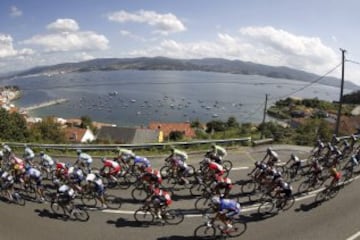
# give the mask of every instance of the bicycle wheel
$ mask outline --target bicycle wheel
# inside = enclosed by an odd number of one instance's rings
[[[216,234],[216,230],[214,226],[208,226],[205,224],[198,226],[194,231],[194,236],[195,238],[206,239],[214,239]]]
[[[325,201],[327,200],[327,190],[325,189],[322,191],[321,191],[316,195],[315,200],[316,203],[320,204]]]
[[[260,191],[254,191],[254,192],[248,195],[249,199],[249,201],[254,202],[258,202],[262,200],[266,195],[264,192]]]
[[[24,198],[22,197],[21,196],[19,193],[15,192],[12,194],[13,202],[17,204],[17,205],[24,206],[25,206],[26,202]]]
[[[86,207],[90,207],[92,208],[96,207],[97,203],[97,201],[95,197],[96,196],[86,194],[81,196],[81,200],[82,204],[86,206]]]
[[[28,200],[32,201],[36,200],[37,194],[35,188],[32,186],[30,186],[28,187],[23,190],[23,195],[24,193],[23,198],[24,198]]]
[[[107,208],[114,209],[120,209],[122,205],[121,200],[120,202],[120,198],[119,198],[114,195],[105,195],[105,199],[106,205],[109,207]]]
[[[308,192],[309,186],[310,188],[309,180],[306,180],[300,184],[298,188],[298,193],[301,194]]]
[[[233,165],[231,161],[229,160],[224,160],[222,163],[223,168],[228,172],[230,172],[231,168],[232,170]]]
[[[206,198],[198,198],[195,202],[195,209],[197,209],[197,210],[202,212],[209,208],[210,199]]]
[[[140,201],[144,201],[148,196],[148,194],[144,189],[140,188],[134,188],[131,193],[131,197],[132,196],[134,200]]]
[[[74,208],[72,211],[72,215],[78,220],[82,222],[84,222],[88,221],[90,216],[89,217],[89,213],[84,209],[82,209],[75,207]]]
[[[233,222],[232,224],[232,228],[229,230],[228,230],[226,234],[230,237],[232,238],[234,237],[238,237],[243,234],[246,230],[247,228],[247,224],[243,222]]]
[[[339,192],[340,191],[340,187],[338,186],[333,186],[335,187],[331,187],[328,192],[328,198],[331,199],[335,197],[336,197],[336,196]]]
[[[255,190],[257,186],[256,182],[255,182],[251,180],[250,181],[241,186],[241,192],[244,194],[250,194],[254,192],[255,192]]]
[[[289,210],[294,204],[295,202],[295,197],[293,196],[286,198],[286,200],[283,200],[286,202],[283,202],[281,207],[283,211]]]
[[[268,201],[264,201],[263,204],[262,202],[258,209],[258,213],[262,215],[269,214],[273,212],[275,205],[273,202],[274,201],[269,200]]]
[[[162,216],[165,222],[171,225],[175,225],[179,224],[184,221],[184,214],[179,211],[172,209],[170,210],[168,210],[163,213]]]
[[[137,222],[146,223],[144,224],[149,224],[153,223],[154,219],[154,217],[153,213],[147,210],[141,208],[141,209],[136,210],[134,213],[134,218]]]
[[[170,167],[168,166],[164,166],[160,168],[160,174],[163,179],[165,179],[169,177],[170,169]]]
[[[51,204],[51,208],[54,214],[58,216],[64,217],[66,216],[65,211],[66,210],[62,207],[64,206],[62,206],[56,202],[52,202]]]

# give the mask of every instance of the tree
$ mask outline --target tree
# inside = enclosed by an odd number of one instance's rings
[[[27,127],[25,118],[23,116],[16,112],[11,113],[2,108],[0,108],[0,139],[10,141],[26,141],[26,140],[29,135],[29,133]]]
[[[238,128],[239,126],[239,124],[234,116],[230,116],[232,117],[229,117],[226,124],[228,128]]]
[[[88,116],[81,116],[81,121],[80,128],[88,128],[92,130],[92,132],[96,133],[97,129],[93,124],[92,119]]]
[[[214,121],[211,121],[206,124],[207,128],[206,131],[207,133],[211,133],[213,131],[217,132],[226,130],[226,123],[222,122],[224,121],[216,120],[212,120]]]
[[[39,142],[54,143],[62,143],[66,142],[66,139],[64,131],[62,129],[60,124],[56,122],[54,118],[52,117],[49,117],[45,118],[40,122],[33,125],[30,130],[31,137],[31,141]]]

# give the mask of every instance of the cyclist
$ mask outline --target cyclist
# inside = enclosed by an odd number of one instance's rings
[[[283,180],[284,179],[280,179],[278,182],[276,190],[276,194],[275,196],[279,198],[290,198],[292,195],[292,190],[293,190],[291,185]]]
[[[170,194],[168,192],[157,187],[150,187],[152,193],[150,202],[151,202],[154,207],[156,217],[160,219],[162,218],[161,216],[164,210],[171,205],[172,201]],[[148,203],[145,204],[149,204],[149,201]]]
[[[175,148],[176,147],[172,147],[171,150],[171,154],[165,159],[169,160],[176,159],[176,160],[180,160],[184,162],[188,159],[188,156],[186,152]]]
[[[180,160],[175,160],[174,163],[173,167],[178,176],[179,178],[180,176],[180,182],[184,184],[189,184],[189,182],[188,178],[190,174],[191,168],[192,167],[189,167],[187,163]]]
[[[40,201],[45,201],[43,194],[43,189],[41,172],[37,169],[28,165],[25,166],[24,182],[30,184],[31,184],[31,181],[34,181],[36,185],[35,186],[36,193],[40,196]]]
[[[24,148],[24,156],[23,154],[24,159],[27,164],[34,165],[33,162],[32,162],[35,157],[34,151],[26,144],[24,146],[25,150]]]
[[[341,178],[341,173],[338,171],[337,170],[335,167],[332,167],[330,170],[330,177],[332,177],[332,180],[330,184],[330,187],[335,186],[338,184]]]
[[[211,160],[216,162],[217,163],[221,164],[223,159],[226,157],[227,153],[226,149],[214,143],[214,144],[211,145],[211,150],[206,153],[206,157],[209,157]]]
[[[247,175],[252,176],[256,179],[260,181],[262,181],[262,179],[265,175],[266,169],[269,167],[266,164],[258,161],[256,161],[255,164],[255,168]]]
[[[4,155],[4,160],[9,159],[11,154],[12,154],[12,150],[7,144],[3,143],[2,144],[2,151]]]
[[[146,168],[144,173],[140,176],[140,179],[144,182],[148,183],[151,186],[156,185],[154,186],[158,186],[162,183],[162,179],[159,171],[150,167],[148,168]]]
[[[206,179],[210,179],[211,180],[216,178],[216,176],[222,176],[224,173],[225,172],[223,167],[219,164],[210,160],[211,159],[206,158],[204,161],[205,167],[204,171],[206,175]]]
[[[58,162],[56,162],[55,178],[59,180],[64,180],[66,179],[68,175],[68,171],[71,166],[70,163]]]
[[[21,175],[24,173],[25,169],[25,164],[23,160],[19,158],[14,155],[12,155],[10,162],[10,173],[15,177],[15,181],[20,181],[22,180]]]
[[[73,189],[69,186],[65,184],[62,184],[57,190],[57,199],[59,204],[63,206],[67,206],[68,205],[73,201],[75,197],[75,193],[74,189]]]
[[[84,174],[81,168],[73,167],[73,166],[69,168],[68,171],[67,175],[69,182],[75,190],[80,191],[81,191],[81,184],[82,182],[85,178]]]
[[[225,178],[221,176],[217,176],[215,180],[210,186],[211,190],[217,194],[217,195],[221,195],[226,198],[227,197],[229,196],[229,193],[233,187],[233,186],[232,182],[230,178]],[[224,190],[223,194],[222,192],[221,194],[221,190]]]
[[[144,172],[146,168],[150,168],[151,167],[151,163],[146,157],[138,156],[134,156],[134,167],[137,166],[137,169],[133,169],[134,170],[136,171],[138,169],[139,170],[141,171],[139,172]]]
[[[121,168],[118,162],[104,158],[102,158],[101,161],[103,162],[103,166],[100,170],[101,173],[106,173],[106,175],[110,177],[115,181],[117,180],[116,176],[120,173]]]
[[[56,167],[55,162],[52,158],[52,157],[47,154],[44,153],[44,151],[41,151],[40,154],[41,162],[42,166],[46,167],[44,168],[54,169]]]
[[[13,200],[14,184],[15,181],[13,176],[9,173],[6,171],[0,171],[1,173],[0,172],[1,189],[2,191],[6,191],[7,196],[9,201],[11,201]]]
[[[286,166],[290,163],[292,162],[292,165],[291,163],[290,168],[295,168],[295,172],[294,173],[296,177],[297,173],[301,166],[301,161],[298,156],[297,156],[293,153],[292,153],[289,160],[285,163],[285,167]]]
[[[88,154],[81,151],[81,149],[78,149],[77,152],[78,157],[75,163],[75,165],[79,163],[80,163],[80,166],[85,168],[84,171],[86,171],[88,173],[92,172],[90,166],[93,161],[92,157]]]
[[[118,156],[122,159],[126,161],[130,159],[131,158],[135,157],[135,153],[132,150],[124,148],[119,148],[117,149],[118,151]]]
[[[102,209],[107,208],[107,205],[105,203],[104,192],[105,194],[105,188],[103,183],[100,177],[98,177],[94,174],[93,173],[89,173],[86,177],[87,186],[90,190],[95,192],[96,193],[96,197],[101,203],[101,207]]]
[[[274,166],[277,161],[278,163],[279,159],[277,152],[275,152],[270,146],[269,149],[268,147],[265,155],[262,161],[263,162],[264,162],[269,166]]]
[[[222,221],[225,226],[224,232],[225,231],[229,231],[232,227],[231,222],[232,224],[232,220],[235,216],[240,214],[240,209],[241,211],[240,205],[237,201],[229,199],[221,198],[217,196],[214,196],[211,200],[212,206],[213,204],[213,209],[217,212],[215,218],[214,216],[214,220],[219,219]]]

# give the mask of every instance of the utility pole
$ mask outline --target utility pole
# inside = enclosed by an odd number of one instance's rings
[[[344,80],[344,76],[345,58],[345,54],[346,50],[340,48],[340,51],[342,51],[342,71],[341,86],[340,93],[339,106],[337,114],[337,118],[335,131],[334,135],[337,136],[338,136],[340,123],[341,114],[342,104],[343,96]]]
[[[266,94],[265,99],[264,110],[263,114],[263,118],[262,123],[264,129],[264,125],[266,117],[267,108],[268,94]],[[262,140],[263,136],[263,129],[261,132],[261,137],[260,137]]]

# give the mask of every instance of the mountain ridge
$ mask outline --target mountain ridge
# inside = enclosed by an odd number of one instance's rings
[[[274,78],[281,78],[293,80],[297,80],[307,82],[315,82],[326,85],[340,87],[340,79],[333,77],[324,77],[311,73],[282,66],[277,67],[238,60],[231,60],[219,58],[187,59],[178,59],[163,57],[139,57],[137,58],[99,58],[80,62],[70,63],[71,62],[47,66],[40,66],[1,77],[2,79],[6,78],[21,77],[32,75],[50,75],[64,73],[77,72],[100,71],[129,70],[163,70],[186,71],[199,71],[249,75],[259,75]],[[345,88],[352,89],[360,89],[360,86],[345,80]]]

